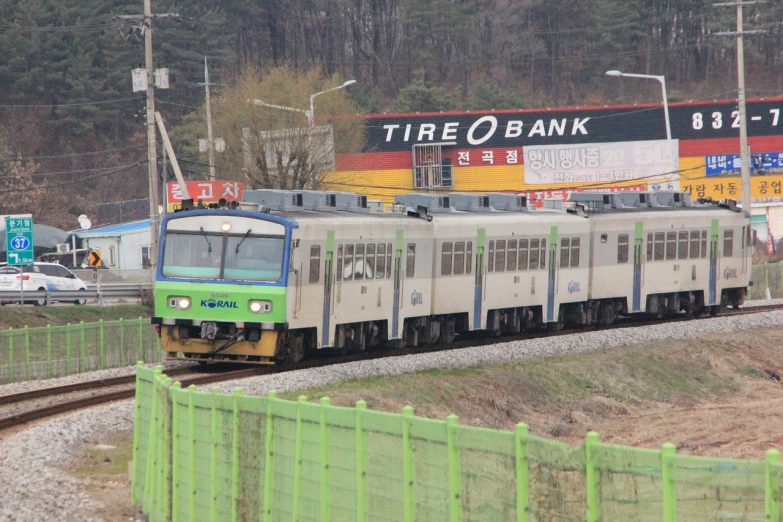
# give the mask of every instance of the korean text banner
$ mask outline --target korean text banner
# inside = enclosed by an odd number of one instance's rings
[[[677,168],[679,144],[677,140],[639,141],[589,144],[581,145],[547,145],[523,147],[524,163],[524,179],[526,184],[616,183],[637,180],[649,181],[658,180],[671,180]]]
[[[187,181],[186,184],[189,195],[196,204],[200,200],[203,204],[216,203],[222,198],[228,201],[241,201],[245,186],[243,182],[231,180],[217,180],[213,181]],[[174,182],[167,183],[166,198],[167,196],[167,212],[173,212],[177,209],[181,208],[181,203],[183,199],[183,193],[178,183]]]

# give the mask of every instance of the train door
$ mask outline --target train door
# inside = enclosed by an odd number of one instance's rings
[[[322,339],[322,347],[329,346],[331,306],[332,304],[333,277],[333,272],[332,268],[333,260],[333,252],[327,251],[325,256],[324,271],[324,289],[323,312]]]
[[[548,274],[547,297],[547,317],[546,322],[551,322],[559,320],[559,309],[558,312],[558,318],[554,318],[555,308],[555,294],[558,264],[557,261],[557,246],[558,242],[557,233],[557,227],[551,227],[550,232],[550,239],[548,261]]]
[[[711,225],[709,255],[710,262],[709,277],[709,305],[717,305],[717,281],[718,245],[718,220],[713,219]]]
[[[478,330],[482,328],[482,303],[484,292],[484,269],[483,265],[484,251],[484,239],[485,229],[482,228],[478,230],[475,264],[474,295],[473,330]]]
[[[394,262],[393,275],[394,281],[393,304],[391,338],[396,339],[400,338],[399,329],[399,312],[401,304],[402,267],[401,263],[402,253],[402,231],[398,231],[396,247],[394,255]]]
[[[633,287],[632,306],[632,311],[636,312],[640,311],[642,276],[642,262],[643,222],[636,222],[635,227],[634,252]]]

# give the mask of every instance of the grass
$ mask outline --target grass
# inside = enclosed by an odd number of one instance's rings
[[[133,304],[119,304],[105,307],[88,305],[83,306],[71,305],[41,307],[8,305],[0,307],[0,329],[6,329],[10,327],[17,328],[27,326],[31,328],[45,326],[50,323],[52,326],[78,323],[82,321],[86,322],[96,322],[101,319],[105,321],[122,319],[136,319],[140,317],[151,317],[152,308],[146,306]]]

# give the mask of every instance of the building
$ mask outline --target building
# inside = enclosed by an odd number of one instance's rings
[[[74,232],[82,248],[86,248],[99,253],[104,267],[115,270],[138,270],[149,267],[150,251],[150,220],[142,220],[122,224],[112,225]]]

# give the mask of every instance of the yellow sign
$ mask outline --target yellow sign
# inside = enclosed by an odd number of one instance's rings
[[[719,177],[715,176],[693,179],[682,179],[680,183],[682,191],[689,191],[694,199],[709,197],[716,199],[742,199],[742,185],[740,177]],[[778,201],[783,201],[783,176],[779,175],[751,176],[751,197],[753,202]]]
[[[89,265],[95,267],[99,267],[103,265],[101,257],[99,252],[94,251],[90,251],[89,258]]]

